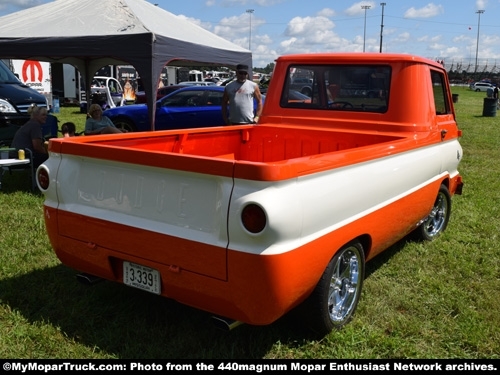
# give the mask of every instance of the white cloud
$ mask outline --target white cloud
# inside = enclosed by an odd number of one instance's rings
[[[417,37],[417,41],[420,42],[431,43],[435,43],[442,40],[442,36],[441,35],[437,35],[433,36],[426,35],[418,38]]]
[[[325,8],[323,9],[317,13],[317,17],[318,16],[329,18],[334,17],[336,14],[334,10],[329,8]]]
[[[294,17],[289,23],[284,33],[288,38],[280,43],[281,48],[280,53],[291,53],[304,51],[308,52],[323,51],[330,51],[339,50],[342,46],[346,46],[347,42],[339,37],[333,30],[336,26],[331,20],[322,16],[317,17]]]
[[[410,39],[410,33],[406,32],[403,32],[396,36],[393,40],[393,42],[404,43],[408,42]]]
[[[409,9],[404,13],[404,17],[407,18],[428,18],[436,16],[445,12],[441,5],[436,5],[432,3],[430,3],[423,7],[424,8],[417,9],[413,7]]]
[[[485,9],[488,2],[487,0],[476,0],[476,6],[478,10],[483,10]]]
[[[281,3],[286,0],[223,0],[220,2],[220,6],[225,7],[233,7],[252,6],[252,4],[260,6],[272,6]]]
[[[201,20],[190,17],[188,17],[184,15],[179,15],[178,17],[185,20],[189,21],[207,30],[210,30],[211,32],[212,27],[211,23],[207,22],[202,22]]]
[[[365,9],[362,8],[362,6],[367,6],[371,7],[366,11],[369,11],[369,9],[373,9],[376,6],[374,1],[362,1],[352,5],[352,6],[346,9],[345,12],[347,15],[352,16],[364,15],[365,13]]]
[[[294,17],[289,23],[285,31],[285,35],[289,36],[293,36],[302,34],[306,35],[310,33],[315,33],[319,31],[325,31],[333,29],[335,25],[331,20],[322,16],[317,17]]]
[[[447,47],[443,44],[436,43],[432,43],[427,47],[431,50],[434,50],[439,51]]]

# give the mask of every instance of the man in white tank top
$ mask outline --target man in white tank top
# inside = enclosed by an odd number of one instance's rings
[[[238,124],[248,124],[257,123],[262,110],[262,96],[258,84],[252,81],[247,79],[248,75],[248,65],[238,64],[236,68],[237,79],[228,84],[225,88],[222,103],[222,115],[225,123],[229,125]],[[254,111],[254,98],[257,103],[255,113]],[[228,113],[228,105],[229,107],[229,116]]]

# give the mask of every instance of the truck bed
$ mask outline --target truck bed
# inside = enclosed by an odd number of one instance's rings
[[[241,126],[149,132],[118,135],[108,135],[88,137],[75,137],[64,140],[56,140],[49,145],[52,151],[138,164],[191,171],[258,180],[279,180],[364,161],[402,151],[414,146],[415,140],[405,146],[406,133],[384,133],[371,131],[354,131],[292,126],[251,126]],[[310,163],[310,159],[315,159],[316,163]],[[234,170],[230,165],[237,164]]]
[[[102,142],[111,146],[150,151],[164,152],[229,159],[252,162],[266,163],[311,156],[366,146],[401,139],[401,137],[368,133],[350,133],[334,131],[303,129],[297,128],[254,126],[254,127],[229,131],[186,133],[161,136],[148,139],[116,140]]]

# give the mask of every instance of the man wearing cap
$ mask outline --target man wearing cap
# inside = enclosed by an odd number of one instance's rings
[[[258,84],[252,81],[247,79],[248,75],[248,65],[238,64],[236,68],[237,79],[228,84],[225,88],[222,103],[222,115],[225,123],[229,125],[257,123],[262,110],[262,96]],[[254,114],[254,98],[257,103],[256,110]],[[229,117],[228,114],[228,105],[229,107]]]

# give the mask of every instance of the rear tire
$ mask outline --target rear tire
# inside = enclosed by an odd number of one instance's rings
[[[353,241],[342,248],[336,253],[329,263],[317,285],[312,293],[304,303],[303,313],[308,321],[309,325],[314,331],[322,336],[326,335],[334,329],[340,329],[352,319],[358,304],[361,294],[365,270],[365,258],[363,248],[359,241]]]
[[[447,187],[445,185],[441,185],[433,207],[426,219],[419,226],[415,231],[415,236],[418,241],[431,241],[438,237],[446,229],[451,213],[451,197]]]

